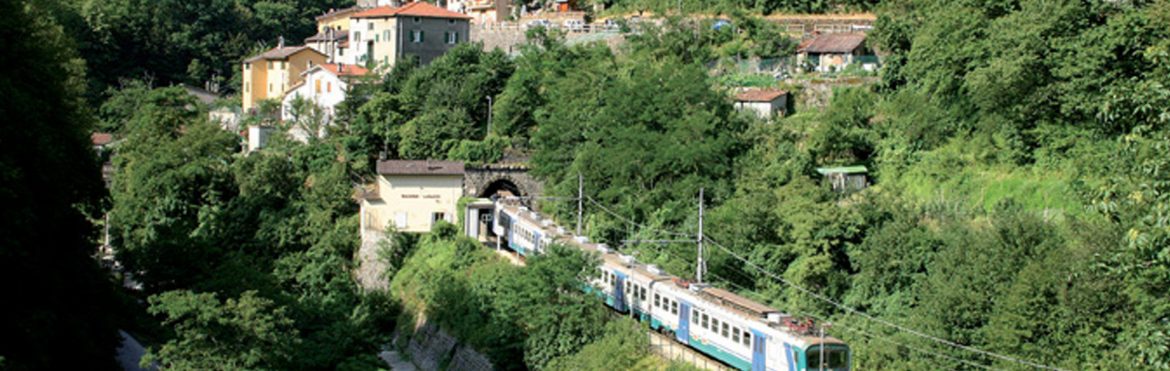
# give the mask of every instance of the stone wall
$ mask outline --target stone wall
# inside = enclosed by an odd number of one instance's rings
[[[411,362],[420,369],[429,371],[442,369],[453,370],[486,371],[493,371],[494,367],[486,356],[480,354],[468,345],[458,343],[457,339],[447,334],[436,326],[429,323],[426,323],[416,329],[406,345],[406,352],[410,354]],[[395,342],[401,341],[402,337],[395,335]]]

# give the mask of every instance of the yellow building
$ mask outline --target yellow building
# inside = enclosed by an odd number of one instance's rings
[[[282,97],[287,89],[300,82],[302,78],[302,73],[313,66],[325,63],[327,56],[307,46],[279,46],[247,59],[242,63],[243,79],[241,91],[244,111],[248,112],[260,101],[267,99],[278,99]]]
[[[377,162],[378,177],[374,189],[363,196],[361,200],[361,222],[363,237],[368,231],[385,232],[386,227],[392,227],[398,231],[422,233],[430,231],[436,221],[444,220],[452,223],[456,222],[457,203],[463,193],[464,164],[460,162],[444,161],[423,161],[392,160]]]
[[[337,10],[332,9],[328,12],[320,16],[316,17],[317,27],[318,32],[323,32],[326,30],[331,28],[335,30],[348,30],[351,16],[362,10],[362,8],[354,6],[349,8]]]

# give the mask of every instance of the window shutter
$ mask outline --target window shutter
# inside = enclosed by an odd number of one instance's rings
[[[419,33],[419,43],[424,42],[425,38],[424,37],[424,31],[420,30]]]

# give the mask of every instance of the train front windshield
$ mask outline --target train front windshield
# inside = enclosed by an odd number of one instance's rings
[[[809,347],[805,353],[806,359],[807,370],[832,370],[836,371],[841,370],[849,370],[849,349],[844,347],[829,345],[825,346],[824,351],[825,352],[823,360],[824,364],[822,366],[821,349],[820,345],[814,345]]]

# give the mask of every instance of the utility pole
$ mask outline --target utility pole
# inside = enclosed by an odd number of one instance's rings
[[[578,175],[578,199],[577,212],[576,233],[577,237],[582,235],[582,226],[583,204],[583,177],[580,172]]]
[[[489,136],[491,131],[493,104],[493,98],[489,95],[487,98],[489,106],[488,109],[487,131],[485,134],[485,140]]]
[[[825,354],[824,350],[825,332],[824,330],[825,324],[822,324],[819,328],[820,343],[819,348],[820,346],[819,358],[820,356],[819,370],[824,370],[825,362]]]
[[[703,274],[705,270],[705,264],[703,256],[703,238],[703,215],[704,201],[703,197],[704,189],[700,187],[699,200],[698,229],[697,240],[698,252],[697,256],[696,279],[697,283],[703,283]]]

